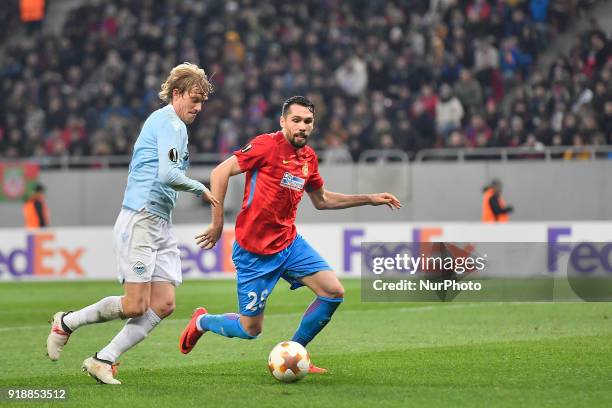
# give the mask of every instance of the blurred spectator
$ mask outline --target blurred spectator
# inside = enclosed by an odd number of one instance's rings
[[[612,145],[612,99],[605,102],[603,112],[601,113],[601,117],[600,122],[601,126],[600,128],[604,135],[608,139],[604,142]]]
[[[531,150],[538,151],[543,151],[544,149],[544,144],[540,141],[537,138],[535,134],[531,133],[529,133],[523,146]]]
[[[25,227],[29,229],[48,227],[50,221],[49,212],[44,195],[45,191],[44,185],[40,183],[37,183],[33,192],[24,203],[23,208],[23,212]]]
[[[433,147],[436,141],[436,135],[434,123],[435,123],[434,118],[430,112],[426,110],[426,108],[422,101],[416,100],[412,107],[412,120],[415,129],[420,136],[422,141],[421,148],[429,148]]]
[[[500,67],[504,77],[508,83],[514,82],[517,78],[521,78],[525,77],[532,62],[533,58],[528,54],[520,49],[517,38],[515,37],[509,37],[502,42]]]
[[[327,145],[321,157],[323,163],[328,164],[335,164],[350,163],[353,161],[349,150],[347,146],[343,143],[339,137],[333,135],[329,140]]]
[[[466,110],[470,114],[476,114],[481,107],[483,99],[482,89],[478,81],[473,78],[471,72],[465,68],[461,72],[459,81],[455,85],[454,90],[455,94],[459,99]]]
[[[448,138],[446,143],[446,147],[451,148],[463,148],[467,147],[467,145],[465,141],[465,138],[462,132],[457,130],[452,132],[451,133]]]
[[[436,109],[436,124],[438,133],[445,137],[453,130],[460,128],[464,114],[464,110],[458,98],[453,95],[452,90],[449,85],[443,84],[440,90],[440,97],[437,102]]]
[[[612,74],[609,32],[593,21],[568,55],[559,56],[550,67],[535,67],[540,52],[585,2],[554,0],[465,0],[341,2],[333,1],[300,3],[244,0],[202,2],[166,0],[112,0],[85,2],[68,12],[61,35],[43,35],[36,30],[16,43],[6,44],[0,67],[0,88],[6,96],[0,103],[0,154],[6,157],[128,154],[143,118],[159,106],[157,88],[167,70],[186,59],[207,68],[218,91],[204,104],[202,116],[189,129],[194,152],[228,153],[278,122],[277,113],[283,100],[294,94],[306,94],[317,103],[317,136],[311,140],[315,150],[331,149],[345,158],[347,148],[355,161],[363,150],[391,146],[412,152],[438,146],[519,146],[529,142],[532,133],[540,143],[550,144],[554,133],[562,135],[564,144],[571,144],[576,133],[580,131],[585,143],[611,143],[610,109]],[[8,0],[0,10],[1,40],[19,24],[19,0]],[[486,129],[474,129],[472,118],[478,114]]]
[[[336,118],[331,120],[329,132],[324,136],[325,149],[321,157],[323,162],[335,164],[342,163],[349,163],[353,161],[350,151],[346,143],[349,137],[348,132],[344,129],[340,120]]]
[[[548,14],[549,0],[531,0],[529,3],[529,7],[533,21],[537,23],[546,23],[548,18]]]
[[[503,185],[500,180],[494,179],[491,183],[483,188],[482,211],[481,220],[485,223],[505,223],[509,221],[509,214],[514,211],[513,206],[507,205],[501,195]]]
[[[368,77],[365,63],[361,59],[356,56],[354,56],[336,70],[336,80],[341,89],[348,95],[354,97],[359,97],[365,91],[368,81]]]
[[[492,88],[497,99],[501,99],[503,92],[501,89],[497,89],[501,86],[497,82],[498,77],[499,59],[499,52],[492,43],[492,39],[488,37],[481,39],[477,39],[474,41],[475,45],[475,53],[474,55],[475,65],[474,65],[476,76],[481,86]]]
[[[468,145],[475,147],[487,147],[489,141],[492,137],[492,132],[490,128],[489,128],[481,115],[475,115],[471,117],[469,125],[465,128],[465,134],[467,141]]]
[[[468,23],[468,28],[472,30],[477,34],[481,34],[486,31],[486,24],[490,18],[491,14],[491,7],[487,0],[472,0],[468,5],[466,9],[466,15]]]
[[[592,154],[588,150],[584,150],[584,137],[580,134],[574,134],[573,139],[572,147],[566,150],[563,155],[563,160],[588,160]]]

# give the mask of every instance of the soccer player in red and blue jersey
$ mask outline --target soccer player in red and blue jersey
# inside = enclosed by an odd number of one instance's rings
[[[232,258],[237,271],[237,288],[240,314],[232,313],[211,316],[204,308],[197,308],[180,338],[180,351],[185,354],[189,353],[203,333],[210,331],[228,337],[254,339],[261,333],[266,301],[280,278],[289,282],[292,290],[305,285],[317,296],[306,311],[292,340],[306,346],[329,321],[344,297],[344,288],[328,264],[296,230],[295,221],[298,205],[305,190],[317,209],[338,209],[368,205],[385,205],[397,210],[402,206],[396,197],[388,193],[361,195],[346,195],[325,190],[323,179],[319,173],[317,154],[306,144],[314,127],[314,104],[304,97],[294,95],[283,104],[280,120],[281,131],[257,136],[246,146],[215,168],[211,174],[211,193],[222,203],[213,208],[212,224],[195,238],[199,246],[206,249],[213,248],[223,232],[223,205],[229,178],[246,171],[246,180],[242,207],[236,221],[236,241],[233,247]],[[325,369],[311,366],[310,372],[323,373]]]

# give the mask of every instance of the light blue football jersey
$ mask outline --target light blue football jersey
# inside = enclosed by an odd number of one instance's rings
[[[137,211],[145,210],[170,221],[179,191],[185,191],[200,195],[205,191],[206,187],[198,181],[189,178],[184,174],[189,165],[188,138],[186,126],[176,113],[172,105],[168,105],[151,113],[145,122],[134,146],[123,203],[123,207]]]

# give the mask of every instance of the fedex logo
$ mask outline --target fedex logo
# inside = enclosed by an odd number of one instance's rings
[[[355,229],[346,229],[343,234],[344,247],[343,252],[343,268],[345,272],[349,272],[353,271],[353,255],[361,253],[361,242],[364,241],[365,230],[360,227]],[[398,243],[396,248],[392,248],[392,253],[399,253],[408,251],[417,256],[421,253],[420,243],[425,242],[432,242],[432,238],[438,236],[442,236],[443,232],[442,228],[414,228],[412,234],[412,243]]]
[[[224,230],[221,237],[212,250],[205,250],[198,247],[194,250],[192,245],[178,244],[181,255],[182,274],[186,276],[193,271],[206,274],[207,273],[224,271],[231,273],[235,271],[231,256],[233,243],[235,239],[235,234],[233,229]]]
[[[0,275],[7,272],[15,277],[38,276],[44,276],[61,277],[70,274],[75,274],[79,276],[86,276],[80,263],[80,259],[85,251],[84,248],[69,249],[64,247],[58,247],[54,246],[55,234],[51,232],[36,233],[28,234],[26,238],[25,248],[17,248],[2,252],[0,250]]]
[[[601,244],[603,243],[582,242],[578,243],[564,242],[560,242],[561,237],[571,237],[572,231],[570,227],[548,228],[548,271],[553,273],[558,271],[558,259],[563,254],[569,254],[569,267],[574,271],[587,274],[593,272],[597,269],[602,269],[612,274],[612,263],[610,258],[612,254],[612,242]]]
[[[225,229],[220,239],[212,250],[203,250],[190,244],[182,243],[178,245],[181,256],[182,272],[184,276],[222,272],[234,273],[235,269],[231,257],[233,244],[235,240],[235,233],[233,229]],[[359,267],[359,262],[353,262],[353,258],[361,253],[361,241],[365,240],[366,228],[347,228],[342,231],[342,255],[343,271],[352,272],[354,267]],[[421,242],[432,242],[434,237],[443,235],[443,228],[415,228],[412,232],[412,243],[397,243],[398,246],[408,245],[409,249],[415,253],[421,253]],[[401,250],[406,248],[395,248]]]

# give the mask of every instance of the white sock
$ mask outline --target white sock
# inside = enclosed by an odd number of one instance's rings
[[[96,354],[99,359],[116,362],[119,356],[140,342],[158,325],[161,320],[150,307],[142,316],[129,319],[123,328],[111,341],[107,346]]]
[[[121,296],[110,296],[100,300],[100,301],[77,311],[69,313],[63,317],[63,322],[68,328],[73,331],[84,325],[95,323],[104,322],[121,318],[122,310]]]

